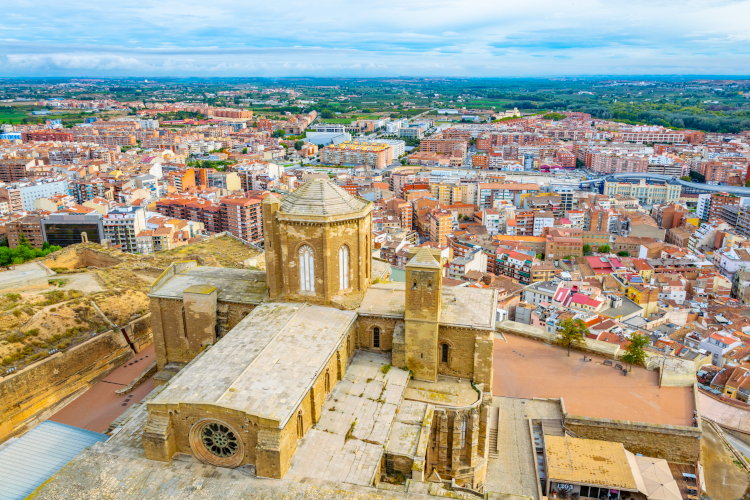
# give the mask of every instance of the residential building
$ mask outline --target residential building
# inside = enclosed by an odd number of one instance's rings
[[[145,209],[138,207],[116,207],[105,215],[103,219],[104,233],[105,237],[111,245],[119,247],[125,252],[136,253],[138,249],[136,237],[142,231],[146,228],[146,224]]]
[[[32,181],[14,182],[0,187],[0,198],[4,198],[8,200],[11,212],[30,211],[34,210],[34,201],[40,198],[49,198],[55,195],[62,194],[68,194],[68,181],[64,176],[40,178]]]
[[[674,183],[660,183],[648,184],[645,179],[641,179],[638,183],[624,182],[613,182],[605,180],[603,194],[610,197],[621,196],[627,196],[636,198],[642,204],[651,205],[655,203],[674,203],[679,201],[681,190],[681,185]]]
[[[44,244],[44,235],[41,222],[43,217],[36,215],[26,215],[7,223],[5,228],[9,247],[15,249],[19,244],[22,233],[30,245],[35,248],[42,248]]]

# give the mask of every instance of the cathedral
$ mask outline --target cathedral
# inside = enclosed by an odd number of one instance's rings
[[[262,206],[266,271],[204,267],[193,261],[175,262],[153,285],[150,292],[152,326],[159,370],[155,379],[161,392],[148,402],[142,441],[146,459],[169,463],[177,454],[189,454],[207,464],[228,468],[252,466],[259,477],[280,478],[292,475],[324,455],[316,440],[338,433],[342,449],[357,440],[357,450],[366,449],[375,468],[374,480],[397,473],[421,481],[438,478],[482,492],[488,455],[494,332],[497,300],[496,291],[462,287],[443,287],[440,257],[428,247],[418,247],[409,256],[404,283],[388,281],[389,265],[372,258],[372,204],[349,194],[328,180],[313,179],[282,199],[268,196]]]

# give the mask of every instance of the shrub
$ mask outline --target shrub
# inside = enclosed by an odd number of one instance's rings
[[[30,337],[35,337],[39,335],[39,330],[37,329],[30,329],[32,330],[28,330],[25,334],[25,336]]]
[[[16,293],[9,293],[7,294],[6,295],[6,299],[12,302],[18,301],[20,298],[21,297],[20,294]]]
[[[11,334],[6,337],[6,340],[10,343],[17,343],[22,341],[23,339],[23,335],[21,334]]]

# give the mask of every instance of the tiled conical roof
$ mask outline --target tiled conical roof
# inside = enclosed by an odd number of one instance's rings
[[[330,216],[343,215],[360,212],[368,205],[366,201],[351,195],[327,179],[314,179],[307,182],[295,191],[284,197],[281,201],[280,212],[288,214],[297,215]]]

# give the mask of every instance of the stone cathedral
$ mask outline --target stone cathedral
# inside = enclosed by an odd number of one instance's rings
[[[497,296],[494,291],[460,287],[443,287],[440,260],[428,247],[417,248],[407,263],[405,283],[389,282],[389,265],[372,258],[371,204],[347,193],[328,180],[315,179],[280,200],[269,196],[262,205],[266,271],[203,267],[192,261],[174,263],[153,285],[150,294],[153,331],[159,371],[156,378],[160,391],[147,405],[148,413],[142,439],[146,459],[168,462],[177,454],[189,454],[206,463],[229,468],[252,466],[260,478],[302,477],[318,473],[335,476],[342,461],[359,461],[341,473],[341,479],[370,487],[382,477],[399,475],[421,481],[454,479],[457,484],[482,492],[490,443],[488,437],[493,369],[492,360]]]

